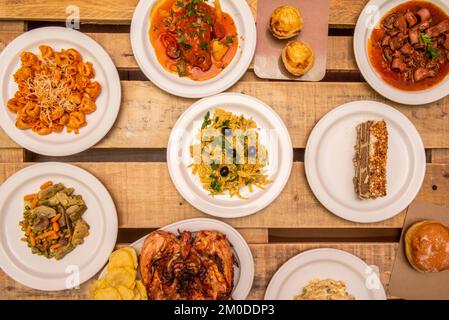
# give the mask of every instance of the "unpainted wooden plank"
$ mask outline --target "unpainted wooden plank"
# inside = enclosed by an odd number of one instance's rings
[[[0,21],[0,52],[3,50],[5,46],[17,36],[25,31],[26,25],[24,21]],[[5,141],[4,148],[0,148],[0,162],[24,162],[24,150],[8,138],[9,141]],[[2,128],[0,128],[0,136],[6,136]]]
[[[366,243],[362,244],[356,243],[339,244],[335,243],[322,243],[318,244],[304,243],[299,244],[256,244],[250,245],[254,260],[255,266],[255,276],[252,290],[248,298],[251,299],[263,299],[267,285],[277,269],[290,258],[300,253],[310,249],[321,248],[334,248],[347,251],[361,258],[370,266],[377,266],[379,271],[381,281],[386,289],[388,288],[388,283],[394,260],[397,247],[397,243],[385,243],[381,244],[373,243]],[[80,289],[60,291],[61,292],[47,292],[35,290],[26,287],[8,277],[4,272],[0,270],[0,299],[88,299],[89,295],[88,290],[96,277],[81,285]]]
[[[75,5],[79,8],[80,16],[82,22],[104,23],[129,24],[138,0],[109,0],[106,6],[102,1],[78,0],[15,0],[13,4],[7,0],[0,0],[0,20],[26,20],[49,21],[64,21],[68,15],[65,9],[69,6]],[[329,19],[329,23],[331,27],[353,27],[362,9],[368,0],[331,0]],[[257,6],[257,0],[247,0],[254,16],[256,16]]]
[[[102,181],[111,194],[113,198],[118,211],[120,228],[157,228],[184,219],[196,217],[207,217],[207,215],[197,210],[182,198],[173,185],[169,176],[166,163],[76,163],[81,167],[89,171]],[[353,223],[342,219],[328,212],[316,199],[309,188],[304,172],[304,165],[300,163],[294,163],[291,175],[286,187],[277,199],[269,206],[256,214],[242,218],[226,219],[225,221],[236,227],[245,228],[270,228],[283,227],[287,228],[302,227],[312,228],[319,227],[360,227],[365,225]],[[0,182],[25,165],[15,164],[0,164]],[[403,222],[403,215],[401,214],[393,218],[380,223],[369,225],[375,227],[401,227]]]
[[[26,26],[24,21],[0,21],[0,31],[5,31],[9,32],[18,31],[16,32],[24,31]]]
[[[268,229],[266,228],[240,228],[236,229],[238,230],[248,243],[255,244],[261,244],[268,243]]]
[[[24,160],[24,150],[19,148],[3,148],[5,149],[0,149],[0,163],[10,163],[23,162]]]
[[[111,57],[114,63],[117,68],[135,70],[140,70],[133,54],[130,41],[130,37],[128,33],[103,33],[85,33],[88,35],[104,47]],[[329,36],[328,42],[327,70],[352,71],[358,70],[355,60],[352,47],[352,37],[346,36]],[[0,53],[3,49],[3,48],[22,33],[18,31],[0,31]],[[251,64],[250,69],[254,66]]]
[[[68,18],[72,20],[73,14],[79,13],[79,17],[82,22],[102,23],[129,24],[131,20],[135,7],[137,6],[138,0],[108,0],[107,5],[102,1],[80,0],[16,0],[12,3],[8,0],[0,0],[0,20],[5,20],[64,21]]]
[[[379,95],[365,83],[320,83],[274,82],[239,82],[229,90],[243,93],[256,97],[271,106],[280,116],[284,121],[289,131],[294,148],[304,148],[311,131],[321,117],[339,105],[358,100],[371,100],[383,102],[395,107],[411,120],[420,133],[426,148],[449,148],[449,132],[447,128],[449,117],[449,96],[430,105],[416,106],[412,107],[397,104],[387,100]],[[122,105],[117,121],[109,133],[96,147],[105,148],[166,148],[170,132],[178,118],[195,100],[176,97],[164,92],[148,81],[122,81]],[[10,148],[16,146],[0,129],[0,148]]]
[[[397,104],[387,100],[379,95],[365,83],[315,83],[259,82],[241,82],[232,87],[230,91],[243,93],[256,97],[271,106],[280,116],[284,121],[289,131],[294,148],[304,148],[311,131],[321,117],[339,105],[349,102],[360,100],[371,100],[383,102],[395,107],[411,120],[420,133],[426,148],[449,148],[449,131],[447,127],[449,116],[449,96],[430,105],[416,106],[412,107]],[[121,110],[114,126],[108,134],[96,147],[105,148],[166,148],[170,132],[180,115],[192,104],[195,100],[176,97],[162,91],[148,81],[122,81],[122,101]],[[0,128],[0,148],[12,148],[18,146],[8,138]]]
[[[196,217],[207,217],[207,215],[198,211],[182,198],[173,185],[169,176],[166,163],[77,163],[77,165],[89,171],[102,181],[113,197],[119,216],[119,228],[157,228],[184,219]],[[369,227],[380,228],[402,228],[405,215],[401,213],[390,219],[378,223],[366,224],[355,223],[341,219],[326,210],[312,194],[305,176],[303,163],[294,163],[290,178],[285,188],[277,199],[269,206],[256,214],[241,218],[225,219],[227,223],[240,228],[365,228]],[[447,194],[449,187],[449,165],[429,164],[423,186],[419,194],[418,199],[442,205],[449,205]],[[0,164],[0,183],[15,172],[29,164],[6,164]]]

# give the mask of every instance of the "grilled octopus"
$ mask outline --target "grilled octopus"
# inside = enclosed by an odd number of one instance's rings
[[[163,231],[155,231],[148,236],[143,245],[140,260],[140,270],[143,282],[147,290],[149,299],[158,300],[166,299],[173,300],[221,300],[230,298],[233,288],[234,258],[231,246],[225,235],[216,231],[200,231],[195,234],[184,230],[179,236]]]

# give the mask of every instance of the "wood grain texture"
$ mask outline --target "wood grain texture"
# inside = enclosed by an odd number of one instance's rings
[[[7,148],[5,149],[0,149],[0,163],[14,163],[19,162],[19,163],[24,161],[24,149],[18,148],[13,148],[11,149]]]
[[[89,171],[102,181],[113,197],[119,216],[119,228],[157,228],[179,220],[195,217],[205,217],[206,215],[198,211],[189,204],[178,194],[169,177],[166,163],[78,163],[77,165]],[[226,219],[227,223],[240,228],[339,228],[343,227],[360,228],[370,227],[381,228],[402,228],[405,215],[401,213],[390,219],[382,222],[371,224],[358,224],[341,219],[327,211],[317,200],[312,193],[305,178],[303,163],[294,163],[291,175],[286,187],[278,198],[269,206],[256,214],[244,218]],[[449,205],[447,194],[449,187],[449,165],[428,164],[425,181],[419,194],[418,199],[442,205]],[[15,172],[29,164],[6,164],[0,164],[0,183]]]
[[[269,242],[268,239],[268,229],[266,228],[240,228],[238,229],[237,229],[247,242],[253,244],[265,244]]]
[[[129,33],[85,33],[88,35],[104,47],[111,57],[116,67],[120,69],[139,70],[138,65],[134,57],[131,46]],[[330,36],[328,39],[328,45],[327,70],[354,71],[358,70],[355,60],[352,48],[352,37],[344,36]],[[22,33],[18,31],[0,31],[0,53],[5,46]],[[249,68],[252,69],[252,64]]]
[[[251,299],[263,299],[267,285],[278,268],[289,259],[297,254],[310,249],[330,247],[347,251],[361,258],[369,265],[378,266],[381,280],[387,291],[389,278],[393,265],[397,244],[389,243],[382,244],[372,243],[357,244],[355,243],[339,244],[335,243],[324,243],[318,244],[302,243],[300,244],[255,244],[250,246],[254,258],[255,266],[255,276],[252,290],[248,298]],[[88,289],[94,280],[91,280],[82,285],[79,290],[67,290],[59,292],[46,292],[30,289],[9,278],[4,272],[0,270],[0,299],[88,299]]]
[[[50,21],[64,21],[67,15],[66,11],[66,7],[70,5],[75,5],[79,7],[81,20],[82,22],[101,23],[129,24],[138,1],[136,0],[109,0],[106,5],[102,2],[91,0],[16,0],[12,3],[8,0],[0,0],[0,19],[5,20],[27,20]],[[331,0],[329,23],[331,27],[350,27],[354,26],[360,13],[367,1],[368,0]],[[256,15],[257,7],[257,0],[246,0],[249,4],[254,16]]]
[[[321,83],[273,82],[239,82],[229,90],[233,92],[240,92],[256,97],[269,105],[280,115],[289,130],[294,148],[304,148],[311,130],[320,118],[339,105],[352,101],[363,100],[372,100],[384,102],[395,107],[412,121],[420,133],[426,148],[449,148],[449,131],[447,127],[449,116],[449,97],[429,105],[411,107],[397,104],[387,100],[379,95],[365,83]],[[181,114],[192,104],[194,100],[176,97],[162,91],[148,81],[122,81],[122,101],[121,110],[114,126],[109,133],[96,147],[107,148],[166,148],[170,131]],[[0,129],[0,148],[11,148],[17,146]]]
[[[0,21],[0,31],[12,32],[16,31],[17,32],[24,31],[25,29],[25,22],[23,21]],[[0,48],[1,50],[1,46]]]
[[[233,92],[240,92],[256,97],[269,105],[280,115],[289,130],[294,148],[304,148],[311,131],[319,119],[334,108],[345,103],[358,100],[371,100],[383,102],[395,107],[412,121],[420,133],[426,148],[449,148],[449,131],[447,125],[449,118],[449,96],[431,105],[416,106],[412,107],[396,104],[382,97],[364,83],[314,83],[280,82],[239,82],[229,90]],[[162,91],[148,81],[122,81],[122,101],[121,110],[114,126],[109,133],[96,147],[105,148],[166,148],[170,132],[179,116],[192,104],[194,100],[176,97]],[[0,128],[0,148],[11,148],[18,146],[8,138]]]

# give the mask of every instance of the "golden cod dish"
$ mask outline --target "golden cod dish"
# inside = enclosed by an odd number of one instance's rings
[[[217,231],[201,231],[194,233],[186,231],[182,232],[177,236],[172,233],[160,230],[152,233],[147,237],[143,245],[140,258],[140,270],[142,281],[146,288],[149,299],[154,300],[166,299],[177,300],[219,300],[230,299],[234,284],[234,268],[235,260],[231,245],[225,235]]]
[[[270,23],[270,29],[273,35],[274,36],[279,39],[286,39],[291,38],[299,34],[303,27],[303,20],[300,12],[297,8],[290,5],[285,5],[275,9],[271,16]]]
[[[313,67],[315,60],[314,52],[310,46],[306,43],[298,40],[294,40],[289,42],[284,48],[281,55],[285,68],[293,75],[297,76],[301,76],[305,74]]]
[[[96,111],[96,100],[101,92],[101,85],[96,81],[92,80],[95,75],[95,71],[91,62],[85,62],[79,52],[73,48],[57,51],[46,45],[39,45],[40,54],[35,54],[31,52],[22,52],[20,56],[21,66],[14,74],[14,79],[18,86],[15,96],[8,101],[7,106],[9,110],[17,114],[15,126],[20,129],[29,129],[40,135],[47,135],[53,132],[59,133],[66,127],[67,132],[79,133],[79,129],[87,125],[86,115]]]
[[[294,297],[294,300],[354,300],[355,298],[346,291],[346,284],[342,281],[338,281],[331,279],[325,279],[323,280],[316,279],[309,281],[308,285],[304,288],[302,294]]]

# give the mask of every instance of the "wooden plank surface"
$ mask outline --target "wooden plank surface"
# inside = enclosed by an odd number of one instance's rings
[[[189,204],[178,194],[169,177],[166,163],[78,163],[77,165],[91,172],[103,182],[113,197],[119,216],[119,228],[157,228],[179,220],[195,217],[205,217],[206,215],[198,211]],[[305,178],[303,163],[294,163],[290,179],[286,187],[278,198],[268,207],[256,214],[247,217],[234,219],[226,219],[227,223],[239,228],[336,228],[347,227],[358,228],[362,227],[391,228],[402,228],[405,215],[402,213],[388,220],[372,224],[358,224],[341,219],[327,211],[317,200],[312,193]],[[442,205],[449,205],[449,198],[447,192],[449,185],[449,165],[429,164],[425,180],[418,199]],[[0,183],[15,172],[29,164],[6,164],[0,164]]]
[[[0,149],[0,162],[5,163],[24,162],[24,150],[15,144],[11,142],[11,148],[4,148]],[[25,22],[21,21],[0,21],[0,34],[21,34],[25,29]],[[0,35],[0,54],[5,45],[4,40]],[[0,137],[2,133],[3,135],[3,131],[0,127]]]
[[[131,46],[129,33],[103,33],[85,33],[88,35],[104,47],[111,57],[116,67],[120,69],[139,70],[138,65],[134,57]],[[348,36],[330,36],[328,39],[328,47],[327,70],[352,71],[356,71],[357,67],[352,48],[352,42],[353,38]],[[3,49],[3,48],[22,33],[18,31],[0,31],[0,53]]]
[[[267,285],[278,268],[290,258],[303,251],[320,247],[327,247],[339,249],[347,251],[361,258],[370,266],[373,265],[379,267],[380,277],[383,284],[387,290],[389,278],[393,265],[397,244],[393,243],[347,243],[343,244],[331,243],[312,244],[310,243],[298,243],[294,244],[254,244],[250,246],[254,258],[255,266],[255,276],[252,290],[248,298],[251,299],[263,299]],[[46,292],[30,289],[13,280],[0,271],[0,299],[88,299],[88,289],[94,280],[91,280],[82,285],[79,290],[67,290],[59,292]]]
[[[24,149],[18,148],[6,148],[4,149],[0,149],[0,163],[12,163],[19,162],[19,163],[24,161]]]
[[[304,148],[310,132],[320,118],[339,105],[352,101],[363,100],[375,100],[394,106],[412,121],[420,133],[426,148],[449,148],[449,133],[447,129],[449,118],[449,97],[429,105],[411,107],[397,104],[387,100],[379,95],[365,83],[321,83],[265,82],[239,82],[229,90],[233,92],[241,92],[256,97],[269,105],[280,115],[289,130],[294,148]],[[122,100],[121,111],[115,124],[109,133],[96,147],[107,148],[166,148],[170,132],[179,116],[192,104],[194,100],[176,97],[162,91],[148,81],[122,81]],[[0,129],[0,148],[13,148],[18,146]]]
[[[239,228],[238,230],[248,243],[255,244],[264,244],[269,242],[268,239],[269,241],[268,229],[266,228]]]
[[[265,82],[239,82],[229,90],[235,92],[241,92],[256,97],[271,106],[281,116],[290,132],[294,148],[304,148],[310,132],[320,118],[339,105],[352,101],[363,100],[372,100],[384,102],[395,107],[410,119],[418,129],[426,148],[449,148],[449,133],[447,129],[449,117],[449,97],[429,105],[411,107],[397,104],[387,100],[379,95],[365,83],[321,83]],[[179,116],[192,104],[194,100],[176,97],[162,91],[148,81],[122,81],[122,100],[121,111],[115,124],[109,133],[96,147],[107,148],[166,148],[170,132]],[[17,146],[0,130],[0,148],[11,148]]]
[[[9,32],[17,34],[19,34],[25,30],[25,22],[23,21],[0,21],[0,31],[3,32]],[[1,46],[0,48],[1,50]]]
[[[51,21],[64,21],[67,15],[66,11],[66,7],[70,5],[76,5],[79,9],[82,23],[83,22],[125,24],[129,24],[138,0],[108,0],[106,6],[102,1],[79,0],[15,0],[13,4],[8,0],[0,0],[0,20],[28,20]],[[360,13],[367,1],[368,0],[331,0],[329,24],[334,27],[349,27],[354,26]],[[247,0],[255,16],[257,5],[257,0]],[[262,1],[270,1],[268,0],[259,0]]]

